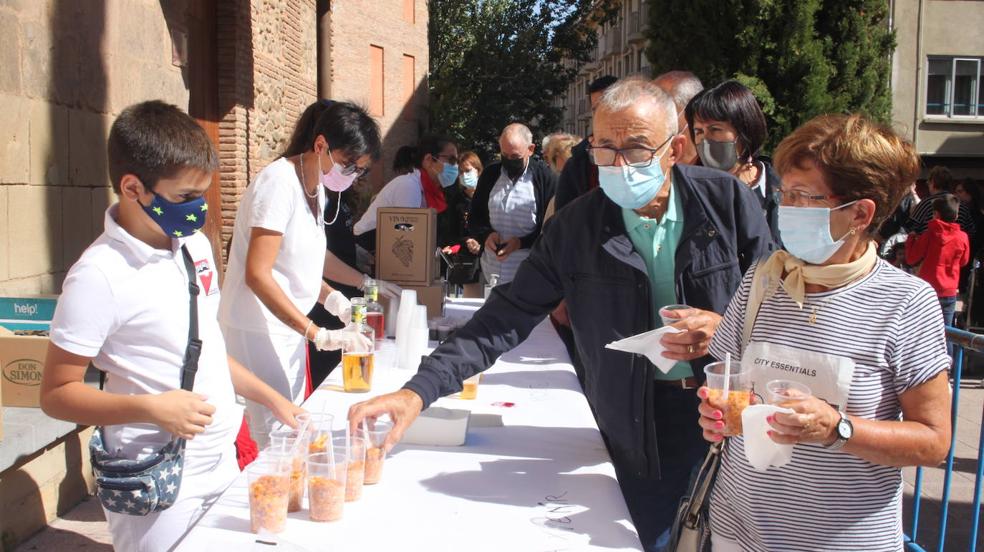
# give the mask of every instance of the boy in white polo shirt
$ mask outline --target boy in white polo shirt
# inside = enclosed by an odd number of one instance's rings
[[[162,511],[144,516],[105,512],[117,551],[168,551],[239,473],[233,444],[243,416],[236,393],[268,407],[280,421],[296,428],[296,415],[303,411],[229,357],[216,319],[219,302],[218,274],[208,239],[201,233],[208,207],[203,198],[217,167],[217,156],[211,142],[195,121],[177,108],[156,100],[129,106],[112,125],[108,150],[110,178],[120,201],[106,211],[104,232],[83,254],[67,275],[51,328],[51,337],[41,390],[41,406],[48,415],[86,425],[102,426],[105,449],[117,457],[141,461],[175,438],[187,439],[181,483],[175,504]],[[181,247],[186,247],[193,262],[200,291],[197,299],[199,335],[202,345],[193,391],[181,390],[182,365],[189,339],[189,282]],[[89,361],[108,375],[104,391],[82,383]]]

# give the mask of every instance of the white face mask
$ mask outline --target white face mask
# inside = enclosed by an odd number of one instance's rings
[[[841,248],[850,232],[835,241],[831,235],[830,226],[830,212],[849,206],[857,202],[853,201],[832,209],[824,207],[806,207],[780,206],[778,212],[778,224],[784,249],[794,256],[808,263],[818,265],[823,264]]]

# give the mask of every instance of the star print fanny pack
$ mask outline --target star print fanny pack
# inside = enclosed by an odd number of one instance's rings
[[[173,440],[150,456],[140,461],[113,457],[106,449],[103,442],[102,428],[96,428],[89,444],[91,460],[96,477],[97,494],[101,503],[107,510],[116,513],[141,516],[164,510],[174,504],[181,484],[185,444],[183,439]]]
[[[121,458],[109,452],[104,443],[103,428],[97,426],[89,443],[91,462],[96,478],[97,494],[103,507],[114,513],[143,516],[169,508],[176,500],[181,483],[186,440],[178,438],[173,439],[147,458],[140,460]],[[194,265],[186,246],[182,246],[182,254],[187,275],[190,298],[189,333],[181,374],[181,388],[189,391],[193,389],[202,343],[198,336],[197,297],[199,293]]]

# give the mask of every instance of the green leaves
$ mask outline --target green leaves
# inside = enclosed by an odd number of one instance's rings
[[[538,139],[545,133],[557,130],[563,110],[555,100],[565,95],[577,72],[576,64],[565,60],[586,61],[596,44],[595,26],[613,15],[617,0],[429,0],[430,84],[431,126],[449,133],[461,142],[461,149],[474,149],[486,160],[498,152],[498,135],[507,123],[518,120],[528,124]]]
[[[685,2],[670,0],[648,0],[650,5],[649,46],[647,53],[655,74],[674,69],[693,70],[709,88],[729,78],[736,78],[756,93],[769,122],[769,150],[796,127],[817,115],[830,112],[863,112],[878,120],[889,121],[891,109],[891,96],[889,88],[890,58],[895,42],[887,23],[887,4],[882,0],[692,0]]]

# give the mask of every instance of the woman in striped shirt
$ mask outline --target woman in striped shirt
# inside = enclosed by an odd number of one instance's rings
[[[902,466],[938,464],[946,455],[951,437],[947,358],[941,311],[932,289],[922,281],[898,270],[876,256],[873,238],[880,223],[889,216],[919,172],[919,159],[913,147],[891,131],[857,115],[830,115],[813,119],[784,139],[775,153],[775,165],[781,177],[779,225],[785,249],[747,273],[710,345],[710,353],[721,360],[728,352],[751,370],[754,389],[761,392],[770,379],[792,379],[810,386],[813,397],[781,404],[794,412],[770,415],[768,438],[777,443],[794,445],[791,462],[759,472],[746,461],[744,436],[729,437],[709,506],[714,551],[897,550],[902,548],[901,514]],[[724,440],[723,405],[707,401],[707,388],[701,388],[700,423],[707,441]]]

